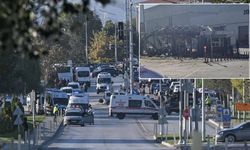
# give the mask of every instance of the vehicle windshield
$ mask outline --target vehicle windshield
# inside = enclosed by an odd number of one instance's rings
[[[111,83],[111,78],[99,78],[98,81],[98,83]]]
[[[63,91],[67,93],[72,93],[72,89],[64,89]]]
[[[241,123],[243,124],[240,124],[234,127],[234,129],[240,128],[241,126],[245,124],[246,123]]]
[[[81,116],[83,115],[79,112],[68,112],[67,111],[66,116]]]
[[[62,105],[66,105],[64,106],[68,105],[68,98],[53,98],[54,102],[54,104]]]
[[[89,71],[79,71],[78,73],[78,77],[89,77]]]
[[[70,69],[72,68],[69,67],[58,67],[56,68],[58,73],[70,73]]]
[[[78,85],[68,85],[68,87],[72,87],[74,89],[78,88]]]

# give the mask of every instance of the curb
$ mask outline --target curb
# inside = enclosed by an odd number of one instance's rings
[[[209,122],[215,126],[219,128],[219,127],[218,123],[217,123],[211,119],[208,119]],[[223,130],[224,129],[223,126],[220,126],[220,130]]]
[[[153,139],[154,139],[159,143],[163,144],[163,145],[168,147],[173,148],[176,146],[174,145],[173,145],[164,141],[162,141],[158,139],[157,140],[154,134]]]
[[[60,124],[52,136],[48,139],[43,142],[39,145],[33,148],[33,150],[38,150],[43,146],[53,139],[57,133],[58,133],[60,128],[61,128],[63,123],[63,118]]]

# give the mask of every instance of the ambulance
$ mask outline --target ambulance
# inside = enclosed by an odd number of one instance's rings
[[[110,91],[112,92],[112,85],[113,83],[111,79],[111,74],[106,72],[102,72],[98,74],[96,81],[96,91],[98,95],[100,92],[104,92],[109,90]]]
[[[81,93],[77,94],[72,94],[74,95],[70,96],[69,101],[67,108],[78,107],[79,107],[86,110],[89,108],[89,97],[88,93]]]
[[[49,91],[46,91],[45,93],[44,104],[45,108],[44,106],[44,112],[46,115],[51,114],[52,116],[53,112],[53,109],[56,104],[58,105],[58,109],[60,110],[62,110],[60,109],[65,110],[65,109],[68,104],[68,97],[67,93],[64,92],[59,90],[53,90]]]
[[[151,115],[154,120],[158,120],[158,115],[159,111],[158,107],[151,99],[146,96],[142,95],[137,95],[126,94],[124,95],[120,94],[114,95],[113,93],[110,97],[109,114],[109,116],[114,116],[112,115],[116,114],[118,119],[124,119],[126,114]]]

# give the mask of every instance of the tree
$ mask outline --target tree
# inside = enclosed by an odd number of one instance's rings
[[[205,84],[207,88],[213,90],[211,89],[216,89],[220,91],[220,100],[226,100],[227,96],[227,94],[230,94],[232,90],[232,85],[230,79],[207,79],[206,81],[205,79]]]
[[[114,44],[115,42],[115,37],[113,36],[108,36],[108,33],[104,29],[98,32],[94,32],[94,37],[91,39],[90,54],[89,53],[90,60],[92,63],[109,62],[114,62],[114,57],[115,53],[114,50],[110,50],[109,47],[110,44]],[[118,49],[117,55],[118,53],[118,58],[121,58],[122,56],[122,50],[118,48],[117,51]],[[118,41],[117,44],[118,47],[122,45],[122,41]]]
[[[232,87],[233,87],[238,90],[241,95],[242,97],[243,95],[243,79],[230,79],[231,83],[232,83]],[[249,80],[246,79],[245,82],[245,95],[247,100],[249,97],[248,93],[247,95],[248,92],[246,91],[249,91]]]
[[[107,20],[103,29],[106,31],[108,36],[113,35],[114,37],[115,33],[115,25],[110,19],[108,22]],[[117,31],[116,33],[118,33]],[[117,28],[118,30],[118,27]]]

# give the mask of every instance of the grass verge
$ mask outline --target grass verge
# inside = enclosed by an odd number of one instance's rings
[[[170,144],[174,144],[174,135],[172,134],[168,134],[167,141],[166,140],[166,135],[163,135],[163,141],[164,141]],[[209,135],[210,137],[210,143],[214,143],[213,136],[214,135]],[[193,142],[192,138],[188,138],[187,141],[187,143],[192,143]],[[179,139],[179,135],[176,135],[176,143],[178,143]],[[160,141],[161,137],[160,134],[159,136],[158,134],[157,139],[159,139]],[[201,143],[207,143],[208,139],[206,135],[206,141],[204,142]],[[184,141],[184,137],[183,135],[183,139]]]
[[[0,137],[3,141],[4,144],[12,142],[11,141],[11,137],[13,137],[16,141],[18,138],[18,128],[16,128],[13,132],[5,133],[6,134],[1,134]],[[25,115],[25,117],[27,117],[28,126],[30,130],[30,133],[34,132],[33,131],[33,116],[31,115]],[[41,115],[36,115],[36,125],[39,125],[45,118],[45,116]],[[22,125],[20,125],[20,134],[22,135],[24,134]]]

